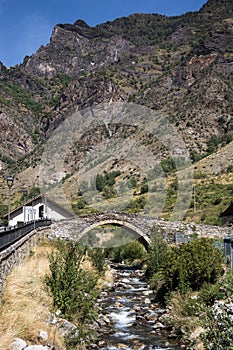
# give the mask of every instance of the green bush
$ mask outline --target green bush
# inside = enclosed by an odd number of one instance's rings
[[[196,291],[201,289],[205,283],[212,284],[216,283],[222,272],[222,266],[221,266],[223,259],[221,251],[215,246],[212,240],[205,238],[196,239],[182,245],[169,248],[167,252],[161,267],[159,269],[153,276],[151,280],[151,285],[156,291],[159,297],[164,301],[171,293],[173,291],[178,290],[183,296],[190,290]]]
[[[56,252],[50,254],[49,258],[50,266],[50,274],[46,274],[45,281],[46,288],[53,299],[53,304],[54,308],[59,309],[64,316],[69,320],[81,323],[91,319],[95,316],[94,304],[98,295],[98,290],[96,286],[97,282],[97,276],[94,276],[92,272],[84,270],[81,266],[81,264],[85,258],[86,249],[75,242],[66,242],[58,240]]]
[[[146,198],[142,195],[136,198],[131,200],[129,204],[127,206],[127,210],[129,213],[133,213],[138,212],[144,208],[146,204]]]
[[[175,162],[173,158],[169,158],[162,160],[161,163],[160,163],[163,170],[166,174],[168,174],[172,173],[176,170],[176,166]]]
[[[206,349],[217,350],[231,350],[233,342],[233,321],[231,317],[225,312],[220,313],[218,314],[214,314],[213,311],[210,311],[205,321],[205,328],[206,330],[202,337],[203,342]]]
[[[213,305],[214,301],[219,298],[221,294],[220,293],[219,286],[217,283],[215,284],[204,283],[202,287],[199,292],[198,297],[199,302],[203,303],[207,306],[209,306]]]
[[[104,273],[106,270],[106,264],[103,252],[103,249],[99,248],[88,249],[88,254],[91,259],[93,266],[96,267],[99,273]]]
[[[96,187],[97,191],[102,192],[106,186],[108,187],[112,187],[115,183],[115,178],[119,176],[122,173],[119,171],[111,171],[113,172],[102,174],[104,175],[98,174],[96,176]]]
[[[148,184],[144,184],[141,186],[140,193],[140,194],[144,194],[148,192]]]
[[[216,284],[212,284],[204,283],[202,287],[199,292],[198,298],[200,302],[204,303],[205,305],[209,306],[213,305],[215,300],[224,299],[230,298],[232,296],[233,292],[233,275],[232,271],[227,271],[224,275],[220,280],[218,280]]]
[[[151,243],[149,247],[147,263],[146,274],[147,277],[150,278],[161,268],[162,264],[164,264],[166,258],[167,250],[167,245],[163,238],[158,232],[156,228],[155,227],[152,233],[151,242]]]
[[[146,260],[147,254],[147,253],[143,245],[136,240],[132,240],[132,241],[128,243],[121,246],[116,247],[109,249],[106,250],[106,257],[108,257],[114,261],[115,262],[120,262],[124,261],[128,264],[137,265],[141,265]]]
[[[130,264],[134,264],[135,261],[142,262],[145,260],[146,255],[146,251],[143,245],[137,241],[135,240],[134,240],[121,247],[121,251],[120,256],[121,260],[125,260],[126,262]]]

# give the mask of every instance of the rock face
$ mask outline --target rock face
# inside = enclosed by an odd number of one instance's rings
[[[0,120],[1,156],[6,164],[9,158],[18,159],[35,149],[54,128],[71,113],[93,104],[114,101],[126,101],[139,103],[150,107],[167,116],[176,126],[190,148],[198,153],[207,148],[207,142],[214,133],[225,142],[232,132],[231,102],[230,89],[232,85],[232,65],[230,52],[232,48],[232,1],[209,0],[199,12],[168,18],[164,16],[137,14],[99,25],[93,28],[88,26],[84,21],[78,20],[73,24],[59,24],[55,26],[49,44],[40,47],[38,51],[30,57],[25,57],[23,64],[8,69],[0,63]]]
[[[35,74],[44,77],[53,77],[60,73],[75,77],[80,75],[80,73],[88,73],[92,71],[95,71],[102,67],[118,61],[123,53],[129,51],[133,46],[131,43],[120,36],[107,37],[96,28],[89,27],[85,22],[78,20],[73,25],[67,24],[60,24],[55,26],[48,47],[41,46],[35,55],[27,59],[24,70],[30,74]]]

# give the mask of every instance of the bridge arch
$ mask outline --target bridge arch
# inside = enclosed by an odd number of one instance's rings
[[[135,225],[129,222],[123,220],[109,219],[105,219],[100,221],[96,222],[90,224],[79,233],[79,237],[80,239],[86,234],[93,229],[97,227],[112,224],[110,225],[120,226],[126,229],[131,232],[136,233],[138,237],[134,240],[138,240],[147,250],[150,243],[151,242],[149,237],[140,229]]]

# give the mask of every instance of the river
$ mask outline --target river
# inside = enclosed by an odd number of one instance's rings
[[[165,311],[157,308],[153,301],[153,293],[150,291],[146,282],[143,278],[143,271],[133,269],[126,266],[121,266],[117,265],[114,270],[114,284],[110,290],[102,291],[99,302],[102,312],[102,316],[105,321],[105,323],[101,329],[99,337],[99,348],[104,350],[125,349],[132,350],[167,349],[182,349],[176,340],[171,337],[171,333],[168,332],[160,321],[160,317]]]

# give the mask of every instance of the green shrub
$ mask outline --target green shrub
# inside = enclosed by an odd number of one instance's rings
[[[80,322],[82,323],[94,317],[95,313],[94,308],[94,304],[98,295],[98,291],[96,287],[97,281],[97,276],[94,276],[92,272],[84,270],[81,266],[81,264],[85,258],[86,249],[75,242],[66,242],[58,240],[57,245],[57,249],[55,253],[51,253],[49,257],[50,267],[50,274],[47,274],[45,278],[46,289],[53,298],[53,304],[54,308],[59,309],[64,316],[69,320]]]
[[[128,263],[134,263],[135,260],[142,262],[144,261],[146,256],[146,252],[144,246],[140,243],[138,241],[134,240],[121,247],[121,252],[120,254],[121,260],[125,260]]]
[[[220,280],[218,280],[216,284],[206,284],[208,283],[203,284],[202,288],[200,289],[198,299],[199,297],[200,302],[204,303],[208,306],[213,305],[214,301],[217,300],[222,299],[226,299],[231,297],[233,293],[233,275],[232,271],[227,271],[224,275]]]
[[[150,278],[161,268],[162,264],[164,264],[166,258],[167,250],[167,245],[163,238],[158,232],[156,228],[154,228],[153,233],[152,231],[151,243],[149,247],[147,263],[146,274],[147,277]]]
[[[88,250],[88,254],[91,259],[93,266],[96,267],[99,273],[104,273],[106,270],[106,264],[103,252],[104,251],[100,248],[93,248]]]
[[[124,261],[128,264],[135,265],[140,265],[144,263],[146,259],[147,255],[147,253],[143,245],[136,240],[133,240],[128,243],[120,246],[109,249],[106,250],[106,256],[110,258],[115,262],[120,262]]]
[[[218,314],[214,314],[213,311],[210,311],[205,321],[205,328],[206,330],[202,337],[203,342],[206,349],[217,350],[231,350],[233,342],[233,321],[231,317],[225,312],[220,313]]]
[[[160,163],[163,170],[166,174],[169,174],[175,171],[176,170],[176,166],[175,162],[173,158],[169,158],[162,160],[161,163]]]
[[[159,297],[164,301],[171,293],[173,291],[178,290],[183,296],[190,290],[196,291],[201,289],[205,283],[212,284],[216,283],[222,272],[222,267],[221,265],[223,260],[222,253],[214,244],[212,240],[205,238],[196,239],[182,245],[169,248],[163,261],[162,265],[152,278],[152,286],[157,292]]]
[[[130,213],[138,212],[144,208],[146,204],[146,198],[142,195],[136,198],[131,200],[129,204],[127,206],[127,211]]]
[[[218,284],[214,284],[204,283],[202,287],[199,292],[198,299],[199,301],[203,303],[207,306],[209,306],[213,305],[214,301],[219,298],[221,294],[220,293],[219,286]]]
[[[102,174],[104,175],[98,174],[96,176],[96,187],[97,191],[102,192],[106,186],[108,187],[112,187],[115,183],[115,178],[119,176],[122,173],[119,171],[111,171],[113,172]]]
[[[141,186],[140,193],[140,194],[144,194],[148,192],[148,184],[144,184]]]

